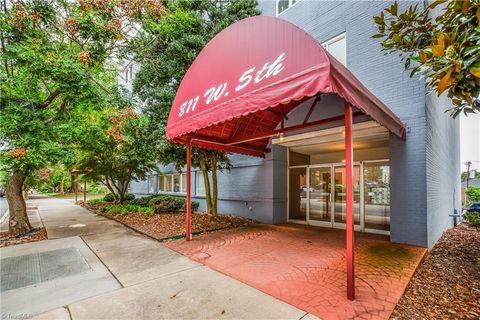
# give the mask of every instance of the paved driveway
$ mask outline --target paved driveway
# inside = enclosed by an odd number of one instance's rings
[[[370,235],[357,233],[355,250],[356,266],[356,301],[352,302],[346,299],[345,231],[340,230],[290,225],[282,226],[263,226],[218,232],[195,237],[190,243],[180,240],[168,242],[166,245],[198,262],[210,267],[323,319],[388,319],[427,249],[417,247],[392,244],[383,236]]]
[[[160,243],[143,236],[115,222],[97,216],[67,200],[46,198],[28,201],[32,208],[36,206],[51,240],[0,248],[2,285],[1,300],[2,319],[23,319],[35,315],[35,319],[245,319],[311,319],[316,318],[303,311],[230,277],[211,269],[169,249]],[[5,265],[14,271],[16,267],[28,271],[5,274]],[[4,286],[3,282],[8,278],[9,284]],[[15,281],[15,275],[21,277]]]

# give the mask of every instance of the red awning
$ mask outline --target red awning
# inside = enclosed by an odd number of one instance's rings
[[[285,115],[305,100],[322,93],[332,93],[336,94],[401,138],[405,138],[405,128],[397,116],[365,87],[350,71],[328,53],[309,35],[304,31],[290,23],[280,19],[266,16],[258,16],[239,21],[224,30],[208,43],[190,67],[181,83],[172,106],[167,125],[167,137],[170,141],[185,143],[190,137],[194,146],[223,150],[257,156],[264,156],[269,137],[267,133],[278,127]]]

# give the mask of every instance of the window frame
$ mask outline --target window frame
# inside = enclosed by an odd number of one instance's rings
[[[206,195],[204,183],[204,180],[203,183],[203,193],[199,193],[198,190],[199,180],[198,175],[202,175],[201,176],[203,180],[203,172],[199,170],[197,171],[195,171],[195,196],[200,197],[205,197]]]
[[[343,66],[347,67],[348,66],[347,53],[347,36],[346,32],[343,32],[325,41],[320,44],[326,51],[330,53],[328,46],[329,46],[334,43],[340,41],[341,39],[345,39],[345,65]],[[339,61],[340,63],[342,62],[340,61]],[[338,60],[336,57],[335,58]]]
[[[278,4],[280,0],[276,0],[275,2],[275,6],[276,16],[278,16],[294,6],[302,0],[295,0],[297,1],[293,3],[294,0],[288,0],[288,4],[287,8],[280,12],[278,12]]]
[[[187,191],[182,191],[183,185],[183,181],[182,177],[186,175],[185,173],[170,173],[166,174],[161,174],[157,175],[157,194],[162,194],[181,195],[185,195]],[[179,176],[179,191],[177,192],[174,191],[174,182],[175,176]],[[166,187],[167,185],[167,179],[170,179],[171,183],[171,187],[168,191]],[[163,177],[163,184],[162,191],[160,188],[160,177]]]
[[[148,182],[147,186],[148,190],[148,194],[154,194],[158,193],[158,176],[156,179],[156,175],[149,175],[147,181]],[[153,181],[153,191],[151,191],[152,189],[152,179]]]

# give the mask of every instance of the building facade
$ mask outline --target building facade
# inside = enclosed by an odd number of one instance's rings
[[[348,68],[359,80],[397,115],[407,127],[406,139],[402,140],[374,122],[357,119],[354,125],[354,147],[355,229],[364,232],[390,234],[390,241],[432,247],[444,230],[453,225],[452,213],[460,208],[459,123],[444,112],[450,104],[448,99],[426,91],[424,80],[409,77],[397,54],[384,55],[378,40],[370,37],[377,32],[372,17],[388,6],[387,2],[282,0],[260,1],[259,6],[264,15],[277,16],[294,24],[313,36],[325,49]],[[341,132],[332,125],[319,126],[315,132],[307,132],[273,138],[270,142],[271,151],[264,159],[233,154],[230,157],[233,167],[230,171],[218,174],[219,196],[218,208],[221,213],[238,215],[273,224],[289,222],[336,228],[345,228],[345,186],[344,149]],[[152,172],[145,181],[133,181],[129,190],[138,196],[157,194],[185,194],[186,176],[177,172],[172,166],[159,166],[158,172]],[[307,116],[314,120],[337,115],[343,112],[343,102],[336,95],[323,95],[320,101],[309,100],[289,113],[286,125],[299,123]],[[203,178],[201,172],[192,172],[192,198],[200,202],[200,210],[205,209]],[[316,104],[314,111],[310,111],[312,103]],[[401,2],[400,6],[407,7],[408,3]]]

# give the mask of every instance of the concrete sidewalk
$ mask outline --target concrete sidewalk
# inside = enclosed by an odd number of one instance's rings
[[[2,292],[2,317],[25,315],[36,315],[35,319],[196,319],[299,319],[314,318],[309,314],[231,278],[193,261],[167,248],[160,243],[137,233],[113,221],[97,216],[67,200],[48,198],[28,201],[37,208],[51,240],[4,248],[0,250],[3,265],[4,258],[15,256],[26,256],[41,253],[49,254],[58,249],[77,250],[88,264],[88,268],[80,268],[81,272]],[[94,272],[98,280],[94,281]],[[5,276],[2,270],[2,281]]]

